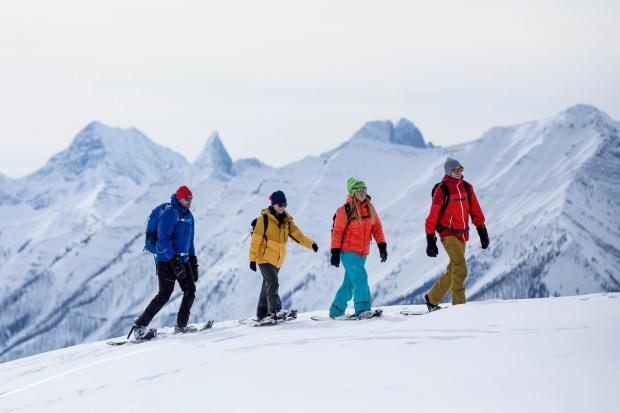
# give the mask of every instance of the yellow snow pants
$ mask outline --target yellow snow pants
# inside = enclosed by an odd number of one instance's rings
[[[446,272],[440,277],[436,281],[428,294],[430,302],[438,306],[450,289],[453,305],[466,303],[465,290],[465,280],[467,276],[467,268],[465,260],[465,251],[466,243],[453,236],[447,236],[441,240],[450,260]]]

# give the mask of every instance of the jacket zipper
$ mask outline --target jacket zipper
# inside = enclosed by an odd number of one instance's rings
[[[459,200],[459,204],[461,209],[463,225],[463,229],[466,228],[466,223],[464,219],[464,211],[463,207],[462,202],[463,201]],[[462,199],[462,196],[459,187],[462,181],[459,181],[456,186],[457,190],[459,194],[459,199]]]

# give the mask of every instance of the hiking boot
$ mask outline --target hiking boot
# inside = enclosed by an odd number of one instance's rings
[[[137,318],[134,323],[130,332],[130,336],[133,333],[134,340],[137,341],[149,340],[155,337],[156,333],[156,329],[149,329],[148,326],[137,324]]]
[[[369,310],[370,311],[362,311],[356,315],[357,318],[361,320],[361,319],[365,319],[372,318],[374,314],[374,312]]]
[[[284,310],[280,310],[276,311],[273,311],[271,314],[271,318],[274,320],[282,320],[288,317],[289,313],[288,311]]]
[[[189,326],[182,327],[177,325],[174,330],[174,334],[193,333],[198,331],[197,327]]]
[[[424,297],[428,312],[432,312],[441,309],[442,307],[432,304],[429,299],[428,294],[425,294]]]

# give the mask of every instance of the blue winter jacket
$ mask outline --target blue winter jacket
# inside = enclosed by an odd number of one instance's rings
[[[158,224],[157,231],[158,238],[156,246],[157,248],[156,261],[169,261],[177,254],[182,257],[183,262],[187,262],[190,255],[195,255],[194,242],[194,220],[191,211],[180,204],[174,193],[171,197],[171,203],[172,207],[166,208],[160,217]]]

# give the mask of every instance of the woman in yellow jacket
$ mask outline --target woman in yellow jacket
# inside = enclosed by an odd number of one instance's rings
[[[276,320],[285,316],[281,306],[281,302],[278,292],[279,285],[278,280],[278,273],[284,262],[286,251],[286,246],[289,236],[298,243],[317,252],[319,247],[313,240],[305,236],[293,221],[293,217],[286,213],[287,201],[284,193],[278,190],[270,196],[271,206],[262,210],[261,215],[257,218],[250,245],[249,256],[251,270],[256,271],[257,263],[263,276],[263,281],[257,308],[257,320],[261,320],[269,315]]]

